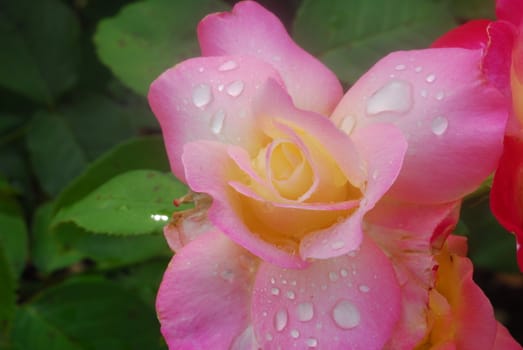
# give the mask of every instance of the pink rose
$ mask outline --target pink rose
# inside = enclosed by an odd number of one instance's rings
[[[212,14],[204,18],[197,29],[203,57],[189,59],[164,72],[150,87],[149,102],[161,125],[173,173],[197,193],[196,210],[181,215],[164,230],[169,243],[177,252],[167,269],[156,301],[163,334],[171,349],[288,349],[295,348],[366,349],[399,348],[395,343],[413,347],[422,340],[428,329],[424,315],[433,278],[432,241],[444,239],[449,231],[441,228],[465,194],[475,189],[495,167],[501,151],[507,111],[501,93],[484,83],[479,68],[481,52],[461,49],[437,49],[394,53],[381,60],[344,95],[335,75],[291,40],[279,20],[253,1],[238,2],[231,13]]]

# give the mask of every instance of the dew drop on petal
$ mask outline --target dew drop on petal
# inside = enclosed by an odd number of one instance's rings
[[[368,293],[370,290],[370,288],[368,286],[364,285],[360,285],[359,288],[360,291],[364,293]]]
[[[397,65],[395,66],[395,70],[400,71],[404,70],[406,69],[406,65],[402,64]]]
[[[294,292],[292,291],[287,291],[286,294],[287,298],[291,300],[294,300],[296,296]]]
[[[274,287],[272,288],[271,289],[271,294],[277,296],[275,295],[279,295],[280,294],[280,290],[278,288]]]
[[[416,66],[418,67],[415,67],[414,71],[417,73],[421,72],[422,71],[422,67],[420,66]]]
[[[199,84],[193,88],[192,96],[192,100],[194,105],[199,108],[202,108],[209,104],[212,100],[212,94],[210,86],[206,84]]]
[[[438,116],[432,120],[431,127],[432,132],[436,135],[439,136],[443,135],[446,131],[448,127],[448,121],[445,117],[441,116]]]
[[[342,277],[346,277],[348,276],[348,272],[347,269],[343,268],[340,270],[340,274]]]
[[[238,80],[231,83],[226,87],[226,91],[230,96],[235,97],[239,96],[243,91],[244,89],[244,82],[240,80]]]
[[[295,339],[299,337],[300,334],[298,330],[294,329],[292,330],[291,330],[290,334],[292,338],[296,338]]]
[[[334,250],[338,250],[344,247],[345,246],[345,242],[340,240],[341,241],[337,241],[331,244],[331,248]]]
[[[402,80],[392,80],[376,91],[367,101],[366,110],[367,114],[374,115],[384,112],[390,112],[403,113],[408,111],[412,106],[412,99],[411,95],[412,87],[410,83]]]
[[[229,269],[224,269],[220,274],[221,277],[225,280],[229,282],[232,282],[234,279],[234,273],[233,271]]]
[[[220,109],[212,116],[211,121],[211,130],[214,134],[218,134],[222,131],[224,123],[225,117],[225,112],[221,109]]]
[[[229,71],[234,69],[238,67],[238,65],[235,61],[231,60],[225,62],[217,69],[220,71]]]
[[[332,271],[330,272],[329,273],[329,278],[331,282],[336,282],[339,278],[338,274],[336,273],[338,272]]]
[[[315,338],[309,338],[307,339],[306,339],[305,343],[308,347],[312,347],[313,348],[318,346],[318,340]]]
[[[423,89],[420,91],[420,95],[425,98],[429,95],[428,94],[427,90]]]
[[[347,134],[350,134],[353,130],[356,124],[356,118],[352,116],[346,116],[342,121],[340,127],[341,130]]]
[[[266,336],[266,340],[268,341],[272,341],[273,337],[271,333],[267,333]]]
[[[297,314],[298,320],[302,322],[306,322],[312,320],[314,316],[314,307],[312,303],[310,302],[304,302],[297,305]]]
[[[444,99],[445,95],[446,94],[442,91],[441,91],[439,92],[435,95],[435,98],[440,101]]]
[[[436,76],[435,74],[431,74],[427,76],[425,80],[426,80],[427,83],[432,83],[436,80]]]
[[[347,300],[341,299],[335,306],[332,312],[332,316],[335,324],[341,328],[346,329],[350,329],[355,327],[359,325],[360,321],[360,312],[354,304]]]
[[[275,329],[279,332],[283,330],[286,327],[288,319],[288,314],[286,310],[285,309],[281,309],[275,314],[274,321],[274,325]]]

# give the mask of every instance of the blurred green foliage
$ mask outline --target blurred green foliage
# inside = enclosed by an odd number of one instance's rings
[[[161,72],[183,59],[197,55],[196,24],[207,13],[230,8],[233,1],[205,0],[111,0],[0,0],[0,197],[0,349],[165,349],[154,312],[155,293],[171,253],[162,236],[162,225],[175,209],[171,201],[187,192],[186,187],[171,176],[158,126],[147,105],[145,97],[150,82]],[[489,0],[302,0],[260,2],[282,17],[298,43],[321,59],[336,72],[345,84],[350,84],[376,61],[392,50],[424,48],[443,32],[465,20],[477,17],[493,17],[493,2]],[[467,231],[471,245],[471,254],[478,267],[497,271],[514,271],[513,238],[497,225],[487,206],[480,196],[465,202],[460,230]]]

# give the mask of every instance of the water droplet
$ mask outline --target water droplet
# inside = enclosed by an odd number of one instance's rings
[[[347,277],[348,275],[348,270],[344,268],[343,267],[340,271],[340,275],[343,277]]]
[[[431,74],[427,76],[425,80],[426,80],[427,83],[432,83],[436,80],[436,76],[435,74]]]
[[[335,323],[341,328],[346,329],[350,329],[355,327],[359,325],[360,321],[360,315],[359,311],[355,305],[347,300],[341,299],[335,306],[332,312],[332,316]]]
[[[204,72],[205,68],[204,70],[204,67],[199,67],[198,71],[201,73]]]
[[[276,281],[274,277],[273,276],[270,280],[271,284],[275,284]]]
[[[445,117],[441,116],[438,116],[432,120],[431,127],[432,132],[436,135],[439,136],[443,135],[446,131],[448,127],[448,121]]]
[[[220,92],[224,90],[224,84],[219,84],[217,87],[218,91],[220,91]]]
[[[212,95],[211,88],[209,85],[205,84],[199,84],[193,88],[192,96],[192,100],[194,105],[199,108],[203,108],[204,107],[210,103],[212,99]]]
[[[360,285],[359,288],[360,291],[364,293],[368,293],[370,290],[370,288],[368,286],[364,285]]]
[[[331,248],[335,250],[337,250],[343,248],[345,246],[345,242],[340,240],[341,241],[337,241],[333,243],[332,242]]]
[[[297,305],[297,316],[299,321],[306,322],[312,320],[314,316],[314,307],[312,303],[308,302],[304,302]]]
[[[314,338],[308,338],[307,340],[306,338],[305,344],[309,347],[317,347],[318,345],[318,340]]]
[[[397,65],[395,66],[395,70],[400,71],[404,70],[406,69],[406,65],[402,64]]]
[[[372,177],[373,180],[376,180],[377,179],[379,174],[379,170],[377,169],[375,169],[372,173],[371,177]]]
[[[229,84],[226,89],[227,92],[230,96],[235,97],[239,96],[243,91],[244,89],[244,82],[240,80],[238,80]]]
[[[329,273],[329,278],[331,282],[336,282],[339,278],[338,274],[336,273],[338,272],[332,271],[330,272]]]
[[[278,295],[280,294],[280,290],[278,288],[274,287],[272,288],[271,289],[271,294],[274,295]]]
[[[294,329],[290,332],[291,337],[295,338],[295,339],[299,337],[300,334],[298,330]]]
[[[347,134],[350,134],[353,130],[356,124],[356,118],[353,116],[346,116],[342,121],[340,127],[341,130]]]
[[[297,281],[295,280],[291,280],[290,284],[293,286],[296,286],[297,285]]]
[[[231,60],[225,62],[217,69],[220,71],[229,71],[234,69],[238,67],[238,65],[235,61]]]
[[[420,91],[420,95],[425,98],[429,95],[428,94],[427,90],[423,89]]]
[[[417,73],[421,72],[423,68],[420,66],[418,66],[413,70]]]
[[[291,300],[294,300],[295,298],[295,293],[292,291],[287,291],[286,294],[287,298]]]
[[[266,335],[266,340],[271,341],[272,341],[273,337],[272,334],[268,333]]]
[[[435,98],[440,101],[444,99],[445,95],[446,94],[442,91],[441,91],[439,92],[435,95]]]
[[[378,90],[368,99],[366,109],[367,114],[374,115],[383,112],[391,112],[402,113],[406,112],[411,108],[412,104],[411,92],[412,88],[410,83],[402,80],[392,80]]]
[[[221,277],[225,280],[229,282],[232,282],[234,279],[234,272],[230,269],[224,269],[220,274]]]
[[[212,116],[211,121],[211,131],[216,135],[220,133],[223,128],[225,117],[225,112],[221,109],[220,109]]]
[[[275,314],[274,323],[275,329],[279,332],[283,330],[286,327],[288,319],[288,315],[286,310],[285,309],[281,309]]]

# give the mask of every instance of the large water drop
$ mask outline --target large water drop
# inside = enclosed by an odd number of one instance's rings
[[[344,329],[350,329],[355,327],[359,325],[360,321],[360,313],[358,309],[354,304],[347,300],[341,299],[335,306],[332,312],[332,316],[335,324]]]
[[[366,110],[367,114],[374,115],[384,112],[406,113],[412,106],[412,87],[410,83],[402,80],[392,80],[375,92],[367,101]]]

